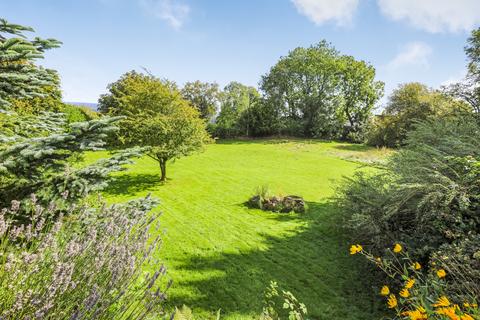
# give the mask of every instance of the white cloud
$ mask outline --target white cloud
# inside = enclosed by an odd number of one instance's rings
[[[389,63],[388,68],[392,70],[397,70],[403,67],[410,66],[416,66],[425,67],[425,68],[429,66],[429,58],[432,53],[431,47],[426,44],[422,42],[411,42],[406,45]]]
[[[397,21],[406,21],[414,27],[425,30],[432,33],[471,31],[480,21],[480,0],[377,0],[379,6],[383,14]]]
[[[448,86],[457,83],[461,82],[466,78],[467,74],[467,70],[465,69],[463,69],[456,74],[441,82],[440,85],[441,86]]]
[[[175,29],[180,29],[183,25],[188,17],[190,12],[190,8],[187,4],[181,3],[177,0],[140,0],[140,4],[147,13],[166,21],[169,25]]]
[[[333,1],[329,0],[291,0],[299,12],[307,17],[317,25],[330,21],[335,21],[338,25],[342,26],[350,24],[359,2],[359,0],[337,0]]]

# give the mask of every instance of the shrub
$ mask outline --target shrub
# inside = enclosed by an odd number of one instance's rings
[[[121,205],[105,206],[98,209],[73,206],[68,207],[69,218],[60,216],[55,223],[49,223],[50,217],[58,213],[54,202],[45,208],[37,202],[34,195],[25,208],[32,218],[30,223],[17,225],[8,217],[15,216],[20,207],[18,201],[13,201],[11,207],[0,211],[0,256],[0,312],[2,319],[143,319],[148,315],[162,315],[162,303],[165,298],[164,290],[160,288],[161,279],[165,272],[164,266],[152,258],[152,253],[160,247],[160,237],[150,239],[149,232],[150,228],[158,228],[158,215],[146,214],[156,203],[153,199],[147,198]],[[152,272],[143,274],[143,266],[152,266]]]
[[[387,307],[395,313],[395,319],[408,319],[412,320],[431,319],[470,320],[478,319],[480,312],[476,299],[480,296],[469,289],[468,283],[471,279],[466,275],[458,272],[451,274],[446,270],[434,263],[431,264],[431,268],[426,271],[422,264],[410,257],[401,244],[396,243],[384,257],[378,257],[364,250],[361,245],[352,245],[350,249],[350,255],[361,254],[369,261],[374,264],[388,277],[390,284],[379,287],[379,294],[384,296]],[[463,283],[458,287],[463,287],[464,291],[459,297],[454,293],[449,292],[446,279],[451,277],[456,283]]]
[[[464,116],[426,121],[418,124],[415,130],[408,135],[406,147],[393,155],[384,169],[372,175],[360,174],[346,181],[339,191],[339,203],[345,213],[349,215],[348,221],[354,237],[370,245],[376,254],[382,252],[384,247],[395,239],[408,245],[414,258],[426,265],[435,260],[454,270],[453,261],[460,261],[463,267],[462,273],[472,277],[474,282],[480,283],[479,264],[480,238],[480,124],[474,116]],[[461,284],[453,282],[448,284],[451,291],[462,291]],[[450,259],[441,259],[444,255]]]

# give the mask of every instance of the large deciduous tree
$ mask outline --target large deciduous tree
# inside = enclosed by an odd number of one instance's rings
[[[412,82],[400,85],[397,89],[393,91],[382,115],[378,117],[370,134],[369,143],[375,145],[382,145],[392,147],[403,145],[407,135],[419,121],[423,121],[433,117],[441,117],[456,113],[465,111],[466,107],[464,103],[450,97],[438,90],[434,90],[421,83]]]
[[[383,84],[375,80],[375,71],[373,67],[362,61],[358,61],[349,56],[343,56],[328,43],[323,41],[315,45],[307,48],[297,48],[290,52],[287,56],[280,59],[261,80],[261,88],[264,92],[267,99],[279,108],[279,113],[285,118],[287,127],[290,127],[293,134],[302,134],[306,136],[332,138],[342,136],[344,127],[351,131],[357,131],[371,116],[374,105],[383,92]]]
[[[0,108],[4,108],[8,107],[13,99],[20,99],[38,97],[42,97],[48,94],[44,89],[52,86],[58,88],[58,76],[54,70],[46,69],[35,64],[36,60],[43,58],[43,55],[46,50],[60,46],[61,42],[54,39],[44,39],[37,37],[30,39],[26,37],[25,32],[33,32],[33,28],[10,23],[4,19],[0,19]]]
[[[345,133],[351,135],[358,134],[363,131],[369,120],[372,115],[372,111],[376,102],[383,96],[384,83],[375,80],[375,71],[374,67],[363,61],[358,61],[350,56],[345,56],[341,58],[340,71],[340,81],[339,86],[342,102],[340,110],[342,115],[348,120]]]
[[[202,82],[197,80],[193,82],[187,82],[181,90],[182,95],[185,100],[189,101],[191,105],[195,107],[200,113],[201,117],[208,122],[215,116],[220,100],[220,92],[218,84],[214,83]]]
[[[444,87],[444,91],[452,96],[461,100],[467,103],[475,113],[480,114],[480,28],[472,31],[471,35],[468,39],[467,44],[465,48],[465,52],[468,58],[467,73],[466,77],[460,82]]]
[[[201,119],[198,111],[182,98],[181,94],[176,88],[175,84],[166,80],[162,80],[150,75],[129,73],[125,75],[115,84],[109,85],[110,93],[102,96],[103,101],[110,101],[107,113],[126,117],[120,123],[119,139],[127,145],[138,145],[148,147],[147,155],[158,162],[161,170],[161,182],[166,180],[167,161],[191,154],[196,151],[201,150],[204,145],[211,140],[206,130],[205,120]],[[122,85],[121,93],[117,94],[118,82]]]
[[[240,119],[242,114],[249,110],[260,97],[260,95],[254,87],[244,85],[238,82],[231,82],[226,85],[221,95],[221,110],[216,120],[216,124],[217,132],[220,136],[225,137],[234,136],[239,134],[244,135],[249,135],[249,131],[250,129],[248,123],[243,128],[239,126],[238,122]]]

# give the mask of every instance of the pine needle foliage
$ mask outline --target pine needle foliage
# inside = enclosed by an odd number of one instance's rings
[[[10,23],[4,19],[0,19],[0,109],[4,109],[10,105],[12,99],[16,99],[40,97],[45,96],[43,89],[48,86],[55,86],[58,82],[58,76],[54,70],[46,69],[35,64],[38,59],[42,59],[45,51],[60,46],[61,42],[54,39],[44,39],[37,37],[33,39],[28,39],[25,34],[27,32],[34,32],[32,28],[20,25]]]
[[[33,193],[44,203],[56,200],[76,201],[95,191],[100,190],[107,185],[109,174],[114,171],[123,170],[125,164],[130,163],[130,159],[140,155],[142,150],[137,148],[123,150],[106,159],[102,159],[90,165],[81,167],[75,165],[74,160],[78,160],[82,152],[89,150],[101,150],[105,145],[104,140],[108,135],[117,130],[115,123],[121,118],[117,117],[106,117],[85,122],[67,123],[64,116],[60,114],[52,114],[47,113],[32,121],[31,117],[24,118],[11,113],[13,125],[11,130],[14,134],[9,135],[4,133],[0,135],[0,139],[4,142],[0,150],[0,184],[1,204],[5,206],[15,199],[20,200],[27,198]],[[37,128],[36,134],[29,134],[31,126]]]

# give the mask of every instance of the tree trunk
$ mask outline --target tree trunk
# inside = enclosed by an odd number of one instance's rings
[[[167,160],[163,158],[162,158],[159,160],[161,172],[161,180],[162,182],[166,181],[166,166]]]

